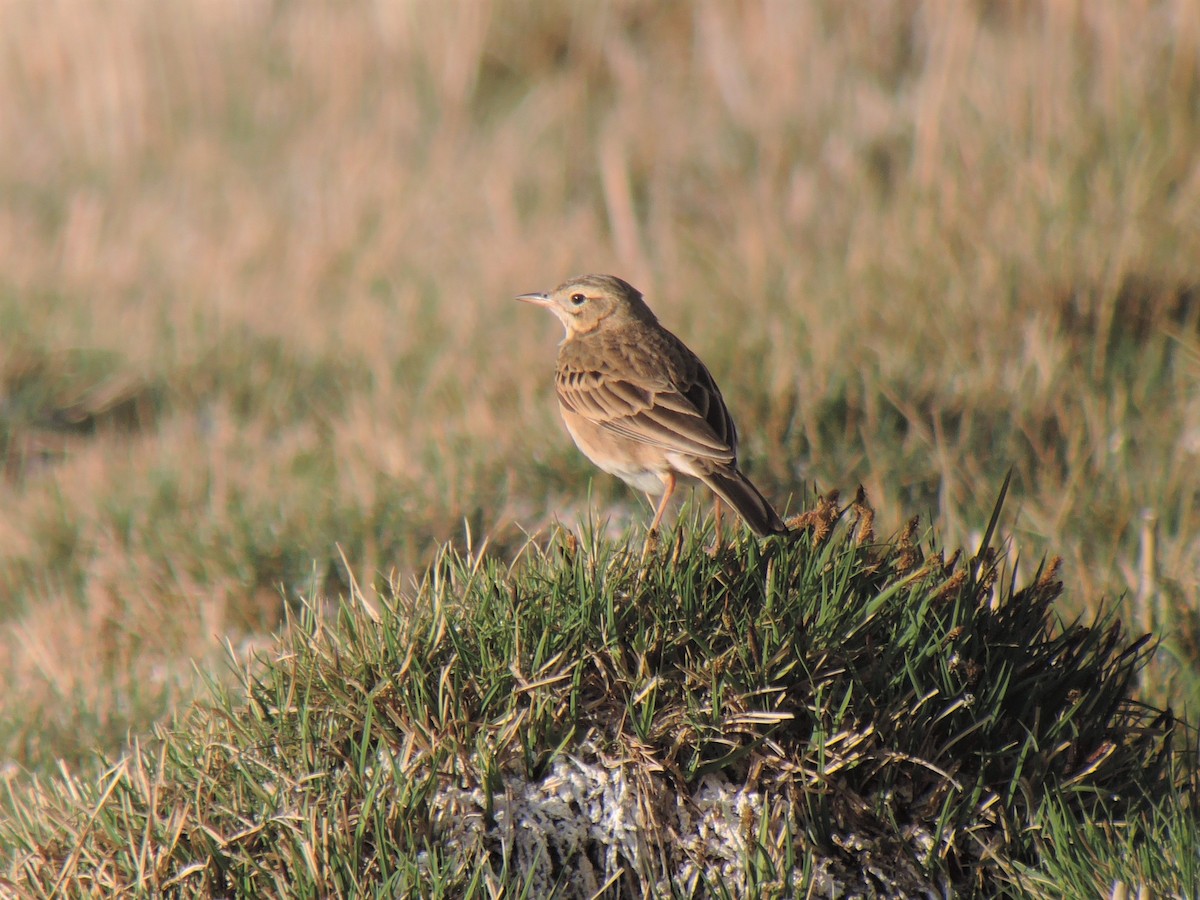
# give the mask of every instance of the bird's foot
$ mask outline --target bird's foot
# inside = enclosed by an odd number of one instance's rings
[[[657,528],[652,528],[647,533],[642,553],[642,562],[644,563],[651,554],[657,552],[660,542],[659,532]]]

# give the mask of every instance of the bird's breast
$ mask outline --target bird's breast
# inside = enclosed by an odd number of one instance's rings
[[[663,489],[663,476],[671,468],[661,451],[647,444],[623,437],[564,407],[560,407],[563,421],[575,444],[591,462],[604,471],[617,477],[636,489],[653,494],[661,493]]]

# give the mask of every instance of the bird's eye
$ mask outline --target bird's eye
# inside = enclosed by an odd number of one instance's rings
[[[575,306],[581,306],[587,301],[587,297],[581,293],[574,293],[569,298],[571,303]]]

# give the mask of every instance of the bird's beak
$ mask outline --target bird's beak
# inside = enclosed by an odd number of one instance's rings
[[[519,301],[532,303],[546,307],[552,306],[552,302],[550,296],[546,293],[534,292],[536,293],[528,293],[517,296],[515,299]]]

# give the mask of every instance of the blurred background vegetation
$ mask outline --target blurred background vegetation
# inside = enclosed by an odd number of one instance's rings
[[[643,502],[582,459],[559,424],[550,381],[559,326],[510,299],[584,271],[614,271],[642,288],[659,316],[709,362],[741,427],[746,467],[768,494],[794,511],[814,490],[867,488],[885,534],[918,513],[948,545],[977,541],[1007,470],[1015,472],[1005,522],[1013,556],[1032,566],[1044,553],[1065,557],[1065,617],[1105,603],[1164,639],[1143,694],[1195,713],[1200,690],[1200,5],[1184,0],[1096,3],[1023,0],[651,2],[230,0],[40,3],[0,0],[0,679],[0,762],[8,773],[82,761],[95,746],[112,751],[189,697],[229,644],[238,656],[270,639],[292,598],[343,591],[349,577],[403,580],[426,565],[440,542],[487,539],[503,555],[555,520],[574,527],[593,508],[619,528],[645,517]]]

